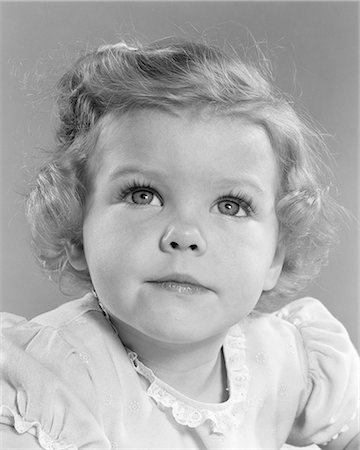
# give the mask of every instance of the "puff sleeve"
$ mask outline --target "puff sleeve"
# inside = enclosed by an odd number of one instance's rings
[[[303,356],[305,375],[307,379],[307,390],[302,402],[298,415],[287,443],[300,446],[312,444],[325,445],[349,429],[350,424],[356,417],[359,405],[359,391],[360,381],[359,358],[343,325],[317,300],[310,298],[304,298],[291,303],[275,314],[293,324],[298,331],[304,352]]]
[[[34,435],[44,450],[75,450],[87,448],[109,449],[110,445],[103,433],[94,413],[96,406],[89,403],[94,396],[91,392],[91,380],[85,366],[77,363],[76,352],[57,330],[51,327],[37,324],[12,314],[1,314],[1,379],[0,422],[13,426],[18,433],[28,432]],[[82,395],[74,386],[81,386]]]

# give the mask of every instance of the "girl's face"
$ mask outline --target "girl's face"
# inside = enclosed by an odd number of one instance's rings
[[[71,254],[72,265],[80,269],[88,268],[96,291],[101,301],[116,321],[136,333],[168,343],[182,343],[197,342],[223,333],[249,313],[255,306],[262,292],[275,287],[282,265],[282,257],[277,255],[278,223],[275,211],[275,201],[278,173],[275,158],[268,137],[262,128],[236,118],[214,116],[206,118],[183,113],[174,115],[152,110],[133,113],[119,119],[108,120],[101,133],[96,150],[98,165],[91,196],[88,201],[83,230],[84,255]]]

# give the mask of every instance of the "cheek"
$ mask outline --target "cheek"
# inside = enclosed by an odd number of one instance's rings
[[[276,248],[276,242],[277,236],[276,229],[265,230],[260,227],[253,224],[247,228],[243,227],[240,231],[237,229],[231,233],[230,231],[224,235],[222,241],[219,241],[219,245],[214,253],[216,260],[216,266],[223,272],[224,279],[228,278],[234,285],[237,281],[240,287],[240,283],[253,283],[257,281],[262,282],[272,264]]]
[[[107,274],[108,278],[115,273],[117,277],[121,277],[124,272],[126,273],[130,272],[147,259],[148,254],[157,245],[154,237],[154,233],[149,226],[141,225],[137,225],[126,223],[118,217],[109,217],[107,218],[103,216],[101,220],[96,220],[95,217],[84,224],[84,246],[86,259],[89,267],[90,272],[101,272],[103,276]]]

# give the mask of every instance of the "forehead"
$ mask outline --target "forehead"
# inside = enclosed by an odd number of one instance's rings
[[[173,173],[186,176],[199,178],[203,175],[214,177],[245,175],[257,172],[258,176],[273,174],[277,171],[274,154],[268,135],[262,127],[242,118],[204,113],[198,113],[187,111],[174,114],[156,110],[144,110],[122,115],[118,117],[110,116],[104,121],[97,145],[96,152],[99,171],[112,171],[114,167],[132,165],[140,168],[161,169],[171,177]]]

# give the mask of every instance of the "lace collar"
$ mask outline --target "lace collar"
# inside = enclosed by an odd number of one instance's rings
[[[250,377],[246,361],[246,340],[239,323],[230,329],[225,339],[223,347],[228,380],[229,394],[228,400],[222,403],[214,404],[200,402],[190,399],[156,377],[154,373],[139,360],[136,353],[125,347],[132,365],[137,373],[147,379],[150,384],[147,390],[149,397],[153,399],[160,408],[170,409],[174,418],[177,423],[193,428],[197,427],[208,421],[212,432],[223,434],[234,428],[238,428],[241,424],[246,411],[246,401]],[[93,293],[101,310],[117,335],[117,329],[112,323],[109,315],[94,291]]]
[[[230,329],[224,344],[224,354],[227,371],[229,391],[229,397],[227,401],[216,404],[199,402],[191,399],[182,394],[155,376],[155,374],[138,359],[138,355],[134,352],[127,349],[128,356],[136,372],[140,375],[147,379],[150,384],[147,390],[147,394],[152,398],[161,409],[170,409],[173,417],[177,423],[193,428],[197,427],[208,421],[212,432],[224,434],[233,428],[238,428],[242,422],[245,411],[245,401],[247,396],[249,381],[249,371],[246,364],[245,341],[244,334],[238,324]]]

